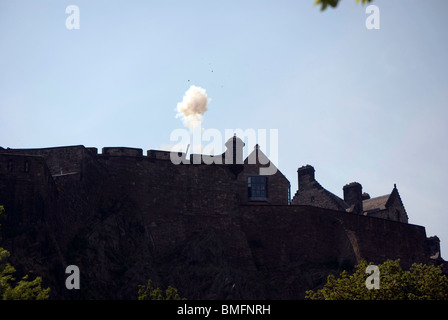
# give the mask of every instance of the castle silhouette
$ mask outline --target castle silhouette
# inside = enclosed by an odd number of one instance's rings
[[[447,266],[440,253],[440,241],[436,236],[428,238],[424,227],[410,224],[396,185],[389,194],[373,197],[363,191],[361,183],[351,182],[343,187],[343,199],[322,187],[315,179],[315,170],[310,164],[298,168],[298,190],[291,199],[289,180],[277,169],[273,175],[260,175],[260,168],[273,165],[258,146],[243,160],[244,141],[235,136],[226,141],[226,151],[220,155],[222,162],[209,164],[193,160],[200,155],[191,154],[189,160],[179,164],[173,164],[170,151],[148,150],[145,156],[140,148],[112,147],[103,148],[100,154],[97,148],[76,146],[30,149],[0,148],[0,204],[5,206],[6,217],[2,223],[2,246],[11,251],[11,258],[19,272],[26,273],[28,269],[41,276],[52,289],[52,297],[66,299],[108,298],[115,299],[135,297],[137,285],[151,278],[157,283],[175,286],[187,297],[193,299],[228,299],[253,298],[290,299],[304,298],[304,291],[321,286],[328,275],[354,266],[363,259],[379,264],[388,259],[399,259],[404,267],[419,263]],[[64,270],[69,263],[79,266],[83,281],[81,287],[89,289],[68,292],[64,285]],[[187,154],[175,153],[185,159]]]

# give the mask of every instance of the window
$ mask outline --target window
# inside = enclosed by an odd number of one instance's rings
[[[248,196],[249,200],[254,201],[266,201],[268,196],[267,189],[267,177],[265,176],[251,176],[247,178],[248,184]]]

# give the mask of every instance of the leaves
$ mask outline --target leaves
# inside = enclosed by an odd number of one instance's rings
[[[164,297],[163,292],[160,288],[153,288],[151,279],[149,279],[147,285],[139,285],[138,288],[138,300],[185,300],[185,298],[181,298],[178,293],[177,289],[174,288],[170,286],[166,289]]]
[[[13,287],[12,287],[4,293],[3,298],[5,300],[46,300],[49,296],[50,288],[43,289],[41,285],[42,281],[41,277],[36,277],[33,281],[28,280],[28,275],[26,275]]]
[[[321,5],[321,11],[324,11],[327,7],[328,6],[332,6],[330,7],[334,8],[338,5],[339,1],[340,0],[316,0],[314,4],[315,5]],[[361,2],[363,5],[372,1],[373,0],[356,0],[356,4],[357,3]]]
[[[18,283],[13,276],[16,270],[10,263],[1,262],[9,257],[9,252],[6,250],[0,247],[0,300],[41,300],[48,299],[50,290],[50,288],[44,289],[41,287],[42,281],[41,277],[37,277],[33,280],[29,280],[27,275],[22,278]]]
[[[337,279],[332,275],[329,276],[326,283],[323,288],[315,292],[311,290],[306,292],[306,298],[313,300],[429,300],[448,299],[448,279],[442,272],[441,267],[432,266],[420,264],[413,264],[408,271],[403,270],[400,265],[400,260],[389,260],[378,266],[380,271],[380,289],[367,289],[365,285],[366,278],[369,276],[365,271],[368,265],[366,261],[362,261],[357,265],[353,274],[343,271]]]
[[[321,5],[321,11],[324,11],[327,7],[329,5],[334,8],[338,5],[339,0],[316,0],[314,4],[315,5]]]
[[[50,288],[44,289],[41,287],[42,281],[41,277],[37,277],[33,280],[29,280],[27,275],[22,278],[18,283],[13,275],[16,271],[12,265],[6,261],[10,254],[8,251],[0,247],[0,300],[39,300],[48,299],[49,296]],[[0,217],[4,212],[4,208],[0,205]]]

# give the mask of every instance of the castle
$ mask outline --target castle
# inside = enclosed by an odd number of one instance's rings
[[[175,165],[171,160],[172,152],[149,149],[143,156],[143,149],[112,147],[101,149],[75,146],[33,149],[0,149],[0,205],[4,205],[7,217],[2,222],[1,245],[11,252],[11,260],[22,275],[30,271],[43,276],[46,284],[52,288],[52,297],[59,299],[112,299],[135,298],[137,285],[145,283],[150,278],[160,286],[174,286],[189,299],[301,299],[306,290],[322,286],[328,274],[352,267],[363,259],[379,264],[388,259],[399,259],[405,268],[416,262],[447,266],[440,254],[440,243],[437,237],[427,237],[424,226],[411,225],[395,184],[390,194],[372,198],[362,190],[361,184],[353,182],[343,186],[343,200],[323,187],[315,180],[315,169],[309,165],[298,168],[298,190],[291,200],[290,183],[278,168],[273,175],[260,175],[260,168],[273,165],[257,144],[245,160],[242,156],[245,142],[235,136],[226,142],[226,151],[218,156],[222,162],[210,164],[192,160],[201,155],[192,154],[187,162],[185,153],[175,153],[186,161]],[[82,290],[70,291],[64,287],[64,269],[72,263],[80,267]]]

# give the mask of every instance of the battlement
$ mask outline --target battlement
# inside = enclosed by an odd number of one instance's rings
[[[142,149],[138,148],[120,147],[106,147],[102,148],[102,153],[103,155],[116,156],[127,156],[140,157],[144,154],[143,153]]]
[[[139,148],[119,147],[103,147],[101,156],[124,157],[132,157],[153,159],[160,160],[167,160],[171,161],[171,157],[172,151],[157,150],[151,149],[146,151],[146,155],[143,154],[143,150]],[[185,158],[186,154],[181,152],[175,152],[177,157],[181,157]],[[94,151],[98,149],[94,148],[86,148],[89,149],[95,149],[93,152],[94,155],[98,155],[98,153]]]
[[[87,150],[93,155],[98,155],[98,148],[94,147],[86,147]]]
[[[168,151],[156,150],[150,149],[152,150],[147,150],[147,157],[152,159],[165,160],[171,160],[171,154],[173,153],[172,151]],[[176,155],[179,157],[181,157],[183,158],[187,155],[185,153],[179,152],[173,152],[178,154]]]
[[[10,155],[14,154],[19,155],[23,155],[40,156],[44,157],[50,171],[52,175],[73,172],[81,172],[82,167],[81,163],[87,152],[87,149],[82,145],[77,145],[75,146],[54,147],[48,148],[17,149],[10,148],[0,151]]]

